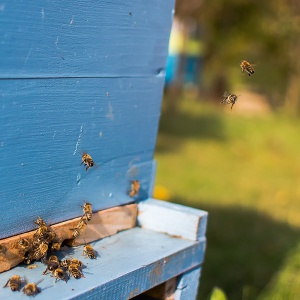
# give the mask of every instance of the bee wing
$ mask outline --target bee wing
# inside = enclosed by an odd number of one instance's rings
[[[229,95],[229,94],[226,90],[223,95],[223,97],[228,97]]]
[[[37,285],[43,281],[45,279],[41,279],[38,281],[34,283]]]

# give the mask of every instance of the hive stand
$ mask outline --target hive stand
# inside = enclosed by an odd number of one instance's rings
[[[138,295],[154,299],[195,299],[205,250],[205,234],[207,212],[156,200],[151,198],[155,176],[155,164],[153,157],[160,113],[168,43],[174,4],[172,0],[112,1],[21,1],[5,0],[0,3],[0,90],[1,104],[0,127],[0,198],[0,244],[5,246],[0,256],[0,299],[24,299],[25,295],[3,287],[10,276],[18,274],[33,283],[43,278],[39,286],[42,290],[36,299],[130,299]],[[13,245],[20,237],[32,235],[37,226],[33,222],[40,215],[62,239],[67,240],[72,233],[71,229],[81,217],[83,200],[93,204],[93,217],[86,230],[75,242],[74,247],[64,247],[64,254],[81,259],[86,266],[83,271],[85,278],[55,282],[54,277],[41,275],[46,266],[40,262],[35,262],[36,269],[29,269],[23,265],[15,266],[23,259]],[[83,256],[83,245],[90,241],[97,252],[97,260],[91,260]],[[82,153],[89,153],[96,164],[87,171],[81,163]],[[130,197],[131,180],[139,180],[141,186],[137,195]]]

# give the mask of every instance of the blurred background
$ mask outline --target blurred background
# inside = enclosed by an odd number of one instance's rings
[[[298,56],[300,52],[300,2],[296,0],[177,0],[170,42],[166,74],[166,85],[155,157],[158,163],[157,179],[154,194],[156,198],[183,204],[208,211],[207,250],[200,283],[199,299],[209,299],[214,286],[222,289],[229,299],[299,299],[300,295],[300,140],[300,68]],[[225,91],[240,95],[232,111],[229,105],[220,104]],[[255,74],[250,77],[242,72],[239,63],[245,59],[255,65]]]

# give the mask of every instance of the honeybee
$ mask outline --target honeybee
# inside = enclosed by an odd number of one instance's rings
[[[80,267],[76,264],[71,262],[71,263],[68,267],[68,271],[70,275],[76,279],[78,279],[82,277],[84,278],[84,276],[80,269]]]
[[[33,254],[32,255],[32,259],[38,260],[39,259],[43,257],[47,254],[48,248],[48,244],[44,242],[41,242],[39,246],[35,249],[34,250]]]
[[[86,165],[86,170],[87,172],[89,168],[94,166],[94,162],[92,158],[89,154],[85,153],[83,153],[82,156],[82,161],[80,165],[84,164],[85,167]]]
[[[84,247],[83,254],[84,255],[91,259],[96,259],[96,253],[92,246],[90,244],[86,244]]]
[[[12,276],[12,277],[8,279],[7,283],[3,286],[4,288],[8,286],[9,286],[12,291],[19,291],[21,287],[21,282],[22,284],[21,277],[19,275],[16,275]]]
[[[245,70],[246,71],[250,77],[253,73],[254,74],[253,64],[250,64],[248,61],[244,60],[242,62],[241,60],[240,66],[242,70],[243,75]]]
[[[33,236],[34,238],[34,242],[39,243],[44,240],[48,239],[49,235],[48,227],[43,225],[39,227],[36,231]]]
[[[69,230],[73,230],[73,235],[72,233],[73,238],[77,238],[86,227],[87,226],[87,222],[85,218],[86,217],[82,217],[79,222],[77,226],[75,227],[77,228],[73,228]]]
[[[53,273],[54,277],[56,278],[55,282],[56,282],[61,279],[61,280],[65,280],[63,281],[67,282],[67,278],[66,274],[64,270],[58,267],[58,268],[55,269]]]
[[[20,252],[25,252],[29,250],[31,247],[31,245],[28,239],[22,238],[16,242],[16,247],[20,250],[22,251]]]
[[[41,217],[37,217],[39,218],[35,221],[33,222],[40,227],[44,226],[47,227],[49,227],[47,225]]]
[[[140,188],[140,184],[138,180],[132,180],[130,181],[131,183],[131,189],[129,193],[129,196],[132,197],[136,196],[138,193]]]
[[[60,266],[66,268],[68,268],[70,264],[73,264],[79,266],[77,267],[81,269],[83,265],[83,264],[80,260],[72,258],[73,259],[66,259],[60,262]]]
[[[92,207],[91,203],[83,201],[85,202],[83,206],[82,206],[84,214],[88,222],[89,221],[92,219]]]
[[[237,98],[238,96],[234,94],[228,94],[226,91],[223,96],[224,98],[220,103],[232,104],[231,105],[231,109],[232,109],[234,105],[237,100]]]
[[[62,242],[60,241],[55,241],[51,243],[50,249],[52,252],[56,252],[56,251],[60,250],[60,248],[62,244]]]
[[[39,283],[43,281],[43,279],[39,280],[38,282],[34,283],[30,283],[26,284],[26,285],[23,289],[22,291],[28,296],[34,296],[39,293],[41,292],[41,290],[38,286]]]
[[[58,259],[57,256],[53,255],[51,255],[48,259],[48,261],[45,260],[46,265],[47,263],[47,267],[46,269],[43,273],[44,276],[48,271],[52,272],[56,270],[59,266],[60,264]]]

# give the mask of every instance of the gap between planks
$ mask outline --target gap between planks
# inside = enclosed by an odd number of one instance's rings
[[[130,204],[99,211],[93,214],[92,220],[88,222],[87,227],[76,240],[72,239],[73,228],[76,227],[81,218],[80,217],[53,225],[48,224],[56,234],[57,238],[61,238],[61,240],[68,240],[71,242],[70,246],[75,246],[92,242],[105,237],[113,235],[120,231],[132,228],[136,226],[137,212],[137,204]],[[2,245],[4,249],[0,254],[0,273],[10,269],[22,262],[23,256],[15,246],[17,241],[22,238],[32,239],[32,238],[36,230],[0,240],[0,245]]]

